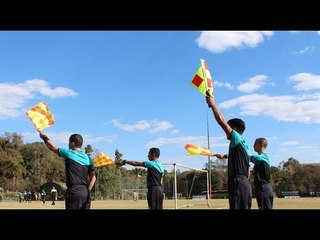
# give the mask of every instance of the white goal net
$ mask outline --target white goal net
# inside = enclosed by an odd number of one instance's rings
[[[165,163],[163,164],[168,172],[164,175],[163,184],[163,188],[165,195],[165,201],[174,201],[173,208],[178,209],[178,208],[191,207],[196,204],[205,204],[210,207],[209,197],[207,196],[209,183],[208,176],[208,170],[198,169],[175,163]],[[207,194],[203,194],[204,191]]]
[[[121,192],[121,199],[124,200],[135,200],[133,201],[142,200],[146,200],[147,198],[147,193],[148,189],[122,189]]]

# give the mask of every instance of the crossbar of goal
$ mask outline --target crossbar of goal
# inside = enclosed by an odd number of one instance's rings
[[[194,170],[202,172],[206,172],[207,180],[207,205],[210,206],[209,199],[209,177],[208,172],[207,170],[199,169],[191,167],[176,163],[164,163],[161,165],[173,165],[174,169],[174,193],[175,205],[175,209],[178,209],[178,205],[177,198],[178,200],[177,193],[177,184],[176,167],[179,166],[187,169]]]

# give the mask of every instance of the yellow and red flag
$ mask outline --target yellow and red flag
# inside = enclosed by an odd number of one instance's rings
[[[45,102],[46,101],[43,101],[36,105],[26,112],[26,114],[29,118],[35,127],[38,131],[41,131],[46,128],[54,124],[55,122],[53,114],[52,114],[47,105]]]
[[[108,156],[101,152],[96,156],[94,157],[93,162],[94,166],[96,167],[100,167],[108,165],[115,164],[115,161]]]
[[[191,81],[191,84],[196,88],[204,95],[206,96],[206,91],[209,90],[210,94],[213,95],[213,86],[210,72],[205,60],[204,59],[200,59],[201,63],[201,65]]]
[[[214,156],[214,154],[208,149],[201,148],[201,147],[194,144],[186,144],[185,147],[186,151],[187,149],[187,154],[190,155],[197,155],[210,156]]]

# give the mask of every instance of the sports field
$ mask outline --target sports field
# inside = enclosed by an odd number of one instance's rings
[[[207,210],[228,209],[228,199],[213,199],[209,202],[209,206],[207,200],[191,200],[179,199],[176,203],[175,200],[164,200],[164,209],[203,209]],[[274,203],[274,209],[320,209],[320,198],[295,198],[291,199],[279,198],[275,198]],[[130,200],[101,200],[97,201],[92,201],[92,209],[148,209],[146,200],[140,200],[136,201]],[[2,201],[0,204],[0,209],[46,209],[44,210],[53,209],[64,209],[64,201],[57,201],[55,205],[51,205],[51,201],[47,201],[44,205],[41,201],[35,202],[22,202],[22,203],[10,201]],[[256,199],[253,199],[252,203],[252,209],[257,209]]]

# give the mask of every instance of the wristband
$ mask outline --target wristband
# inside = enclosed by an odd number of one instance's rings
[[[45,136],[41,139],[43,139],[44,143],[47,143],[50,139],[46,136]]]
[[[226,159],[228,158],[228,155],[226,154],[222,157]]]
[[[123,165],[126,165],[126,160],[123,160]]]

